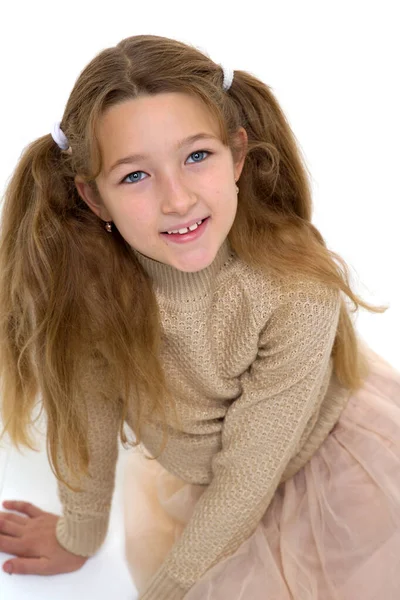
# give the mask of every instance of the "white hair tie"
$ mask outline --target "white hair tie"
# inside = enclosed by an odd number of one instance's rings
[[[60,127],[61,122],[56,122],[53,126],[51,133],[53,139],[57,144],[61,150],[71,151],[68,139]]]
[[[223,84],[223,88],[226,92],[230,88],[233,80],[234,74],[234,70],[226,66],[222,65],[221,65],[224,75]]]

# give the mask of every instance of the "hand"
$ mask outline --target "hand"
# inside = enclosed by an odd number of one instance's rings
[[[12,513],[0,512],[0,551],[19,557],[7,561],[3,566],[3,570],[8,573],[50,575],[71,572],[80,569],[87,560],[87,557],[79,556],[69,552],[60,545],[56,537],[56,526],[59,516],[43,511],[30,503],[17,501],[3,501],[4,508],[22,513],[24,516]]]

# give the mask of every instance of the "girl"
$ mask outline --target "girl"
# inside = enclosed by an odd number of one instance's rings
[[[400,585],[400,374],[357,338],[346,299],[377,313],[386,309],[365,304],[350,288],[346,263],[328,247],[311,221],[312,204],[308,178],[293,134],[270,88],[246,72],[223,69],[195,48],[158,36],[136,36],[100,53],[78,77],[59,126],[27,147],[8,187],[3,210],[0,255],[2,417],[5,429],[15,444],[33,445],[30,426],[38,392],[47,421],[48,454],[59,483],[63,514],[60,518],[29,504],[7,501],[0,522],[0,550],[16,556],[4,565],[6,572],[52,574],[76,570],[97,551],[106,536],[119,439],[134,446],[126,482],[126,548],[128,561],[141,600],[174,599],[333,600],[399,598]],[[136,439],[129,440],[126,423]]]

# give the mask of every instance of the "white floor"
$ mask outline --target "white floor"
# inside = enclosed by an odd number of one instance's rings
[[[29,599],[52,600],[109,600],[113,597],[123,600],[133,600],[138,597],[125,563],[123,547],[122,504],[122,475],[127,452],[122,449],[117,468],[116,487],[113,502],[109,531],[106,541],[96,556],[92,557],[79,571],[71,574],[51,576],[9,575],[0,570],[0,600],[25,600]],[[50,512],[60,513],[60,504],[57,496],[55,479],[51,471],[44,451],[38,452],[26,451],[22,454],[3,443],[0,448],[0,501],[18,499],[29,501]],[[0,567],[10,556],[0,552]]]

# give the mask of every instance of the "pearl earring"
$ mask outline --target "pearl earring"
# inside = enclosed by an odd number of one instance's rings
[[[236,184],[235,188],[236,186],[236,192],[239,193],[239,188]]]

